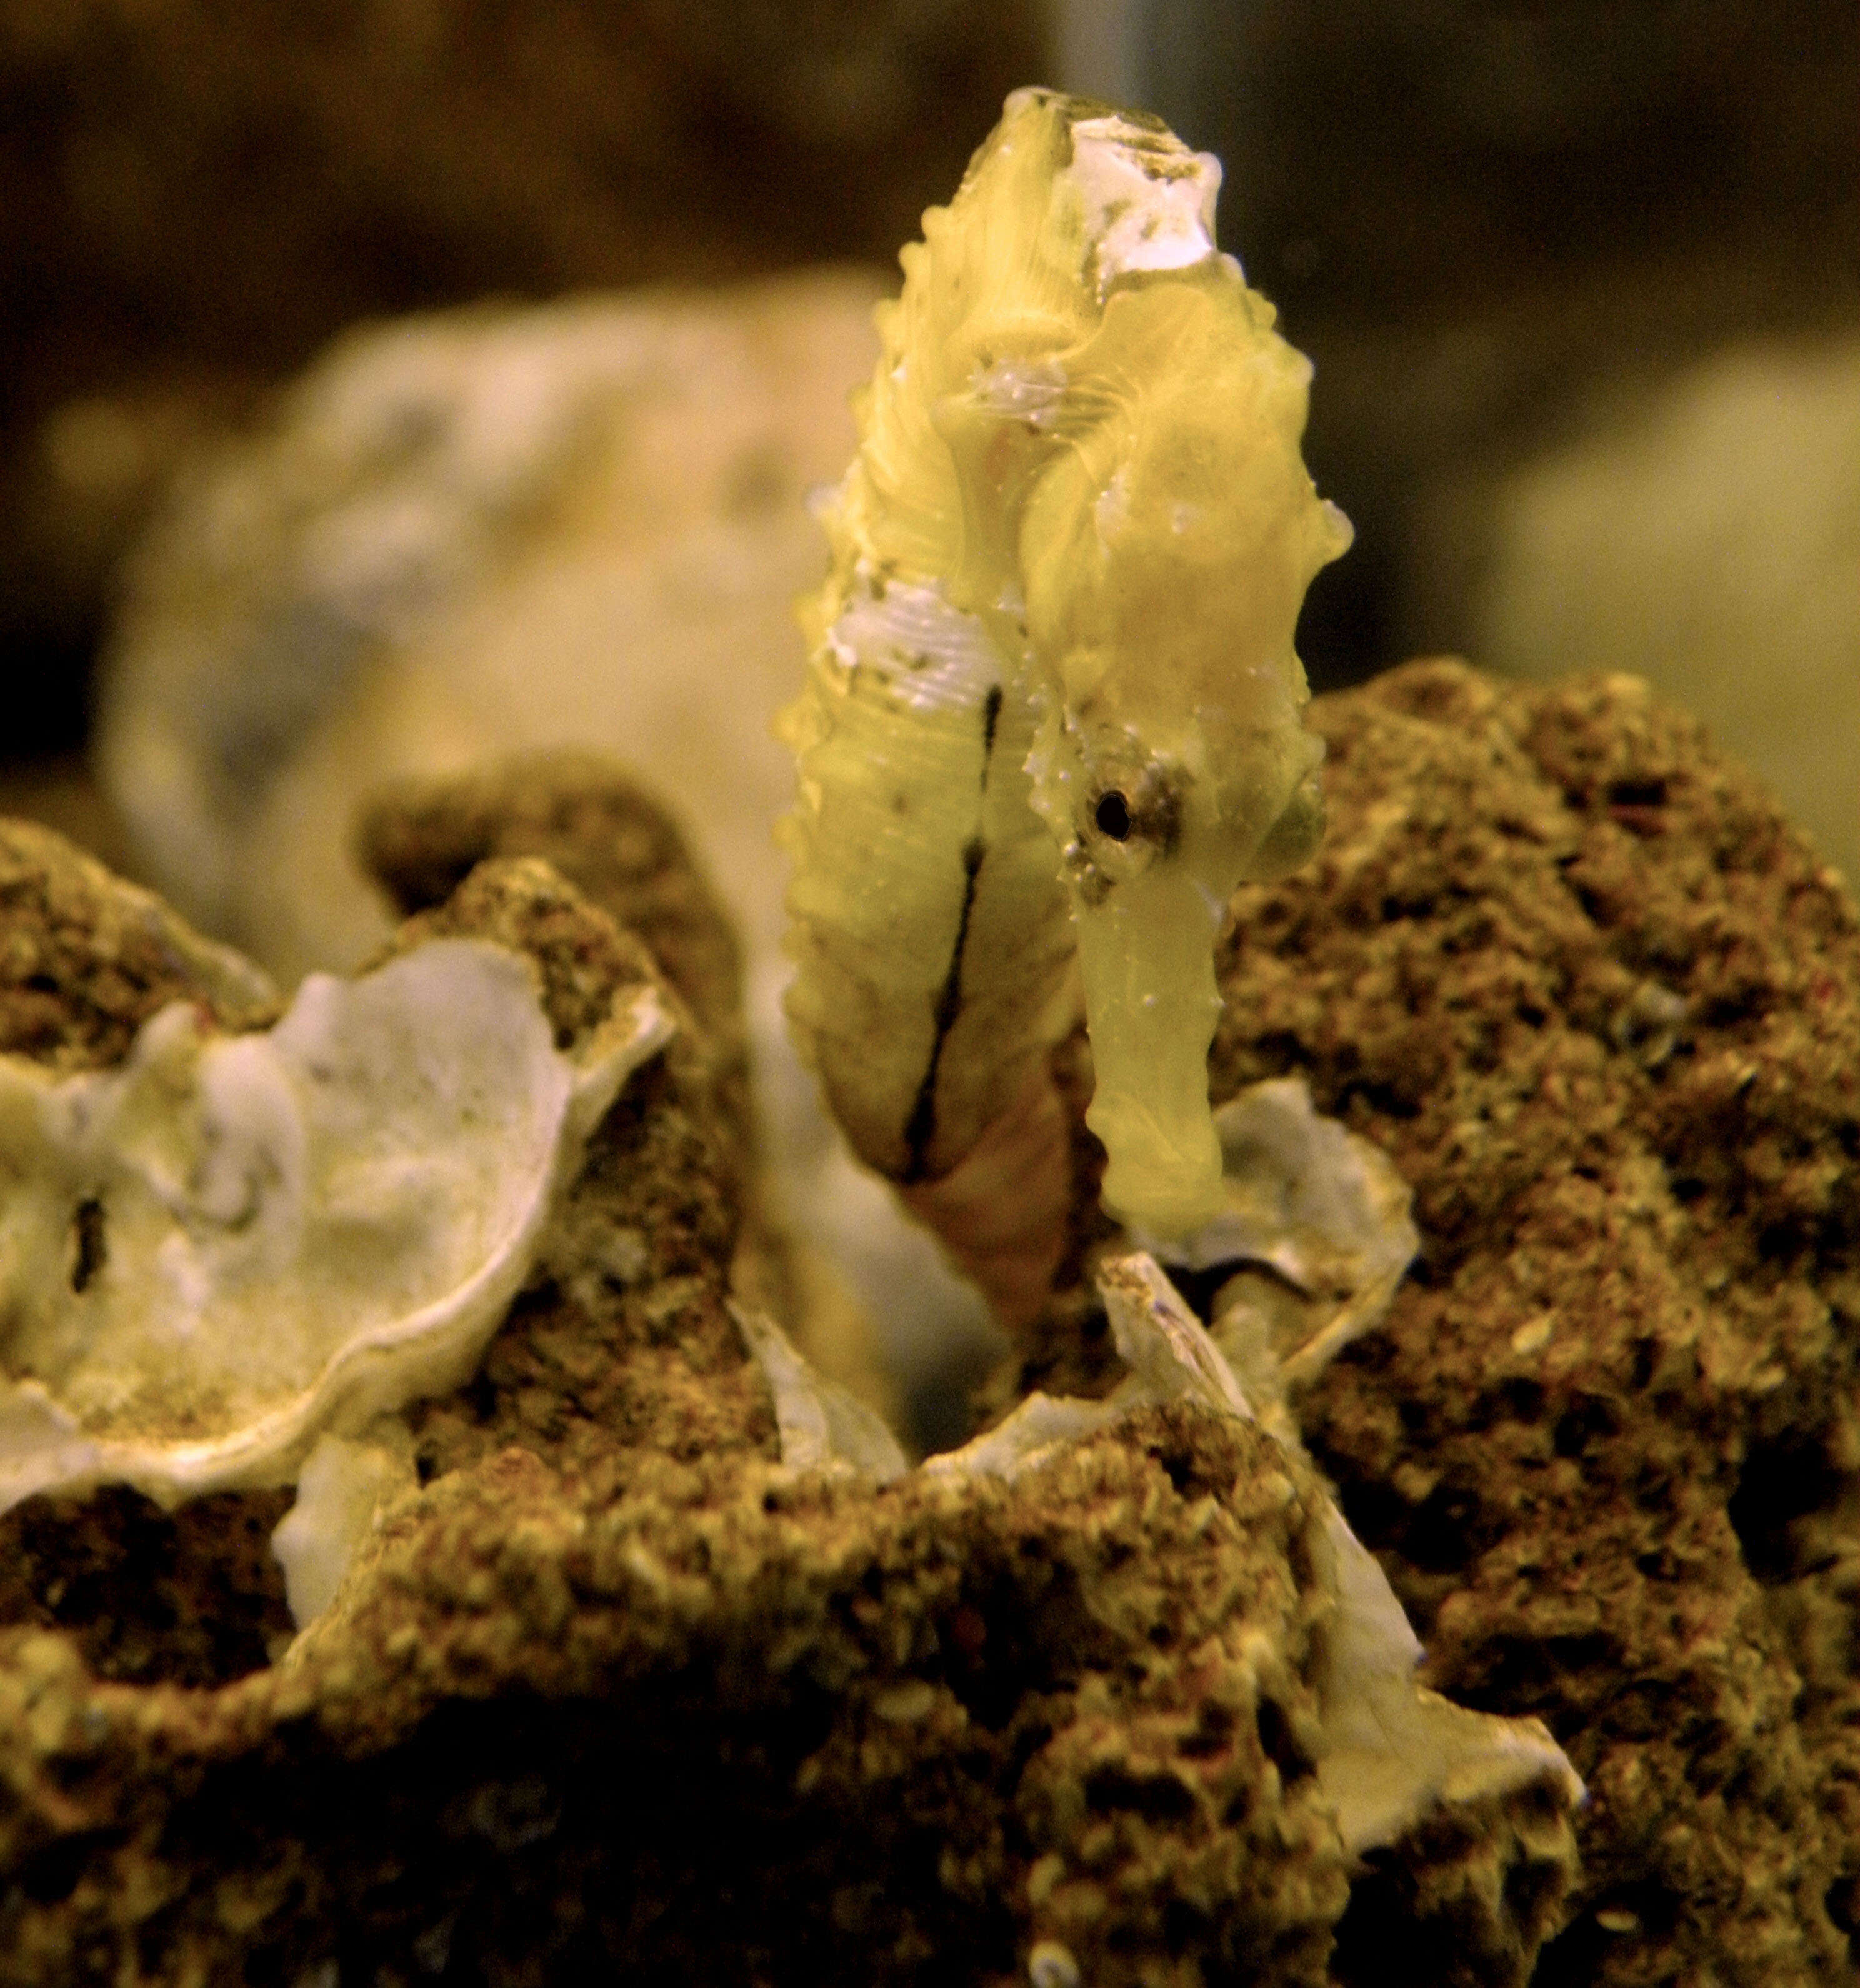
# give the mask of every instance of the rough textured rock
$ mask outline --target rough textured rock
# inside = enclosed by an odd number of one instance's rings
[[[546,860],[584,896],[644,942],[698,1025],[695,1039],[704,1045],[712,1094],[731,1128],[731,1151],[747,1163],[757,1149],[743,1009],[740,945],[675,827],[620,767],[595,755],[563,751],[529,756],[454,778],[403,783],[370,805],[357,828],[359,857],[404,917],[437,909],[478,864],[494,857]],[[754,1212],[739,1242],[734,1273],[738,1293],[788,1323],[815,1363],[896,1421],[900,1412],[896,1378],[884,1370],[868,1317],[822,1286],[778,1217],[765,1208],[767,1177],[745,1165],[734,1188]]]
[[[1253,1077],[1302,1071],[1319,1106],[1387,1150],[1413,1187],[1423,1253],[1382,1328],[1346,1352],[1301,1405],[1305,1433],[1429,1645],[1429,1681],[1463,1702],[1543,1716],[1589,1784],[1577,1915],[1539,1966],[1544,1988],[1711,1980],[1763,1988],[1854,1980],[1860,1918],[1860,927],[1852,899],[1749,778],[1708,751],[1696,726],[1619,677],[1544,691],[1502,688],[1455,664],[1419,663],[1315,707],[1328,744],[1332,827],[1318,860],[1283,885],[1241,893],[1223,976],[1228,1011],[1214,1053],[1217,1097]]]
[[[235,1028],[260,1026],[275,1019],[280,1006],[265,975],[231,950],[202,938],[153,894],[125,883],[52,831],[27,821],[0,821],[0,1052],[26,1055],[61,1070],[100,1067],[121,1060],[140,1026],[164,1004],[184,995],[206,1002],[224,1025]]]
[[[910,1474],[886,1487],[781,1469],[766,1396],[723,1302],[743,1215],[733,1117],[717,1104],[716,1059],[688,1009],[683,1033],[625,1091],[594,1141],[526,1289],[472,1384],[411,1412],[420,1486],[386,1510],[329,1610],[293,1645],[265,1538],[281,1497],[224,1495],[165,1515],[133,1496],[29,1502],[0,1527],[0,1981],[567,1981],[1012,1982],[1036,1952],[1102,1983],[1185,1988],[1219,1976],[1319,1988],[1350,1872],[1312,1766],[1327,1601],[1322,1498],[1308,1467],[1251,1426],[1186,1405],[1147,1411],[1014,1481]],[[1520,1982],[1568,1882],[1569,1829],[1549,1796],[1450,1817],[1390,1909],[1403,1936],[1468,1925],[1454,1950],[1484,1980]],[[627,982],[658,972],[642,945],[534,855],[486,860],[395,943],[471,932],[528,952],[565,1044]],[[41,1050],[89,1042],[100,998],[123,1030],[151,993],[124,979],[83,1000],[118,942],[67,918]],[[179,963],[159,995],[194,985]],[[42,835],[47,873],[69,861]]]
[[[388,892],[401,918],[438,909],[481,864],[492,857],[545,860],[584,897],[640,939],[692,1014],[714,1056],[727,1060],[731,1107],[741,1121],[743,1146],[749,1144],[740,948],[708,882],[696,869],[678,829],[617,765],[593,755],[564,751],[511,761],[449,779],[407,783],[378,798],[357,826],[358,850],[365,868]]]
[[[1038,1937],[1065,1942],[1092,1982],[1521,1982],[1563,1908],[1554,1819],[1451,1813],[1349,1882],[1313,1812],[1302,1759],[1311,1480],[1244,1428],[1160,1411],[1016,1485],[799,1480],[773,1464],[773,1425],[721,1300],[743,1206],[697,1024],[609,1120],[542,1267],[471,1387],[420,1412],[421,1489],[392,1512],[330,1611],[287,1658],[259,1669],[282,1603],[254,1503],[160,1514],[132,1500],[13,1515],[0,1643],[0,1980],[1010,1980]],[[1344,1354],[1301,1403],[1305,1433],[1429,1644],[1429,1681],[1467,1704],[1543,1716],[1590,1782],[1575,1915],[1537,1962],[1539,1988],[1852,1981],[1860,1872],[1855,1617],[1860,1596],[1860,921],[1838,884],[1752,785],[1631,682],[1507,691],[1455,664],[1419,664],[1315,708],[1330,746],[1331,837],[1308,873],[1238,900],[1214,1090],[1297,1070],[1321,1104],[1388,1151],[1413,1187],[1423,1256],[1382,1328]],[[653,971],[643,949],[523,849],[478,871],[421,928],[492,930],[536,952],[566,1027],[602,975]],[[51,949],[42,881],[13,891],[49,986],[35,991],[34,1053],[108,1056],[186,968],[112,978],[72,898]],[[1109,1378],[1089,1307],[1059,1304],[1028,1370]]]
[[[1210,1062],[1217,1101],[1257,1078],[1301,1073],[1319,1107],[1385,1150],[1412,1186],[1423,1252],[1382,1327],[1350,1347],[1295,1404],[1306,1439],[1355,1528],[1380,1558],[1428,1649],[1426,1679],[1457,1702],[1543,1717],[1589,1786],[1572,1919],[1538,1964],[1538,1988],[1619,1988],[1713,1980],[1749,1988],[1855,1981],[1860,1963],[1860,918],[1841,882],[1750,776],[1716,756],[1699,725],[1619,675],[1543,690],[1505,686],[1455,661],[1419,661],[1311,707],[1326,741],[1329,830],[1318,859],[1282,884],[1240,891],[1220,973],[1227,1006]],[[1441,1880],[1389,1867],[1355,1888],[1335,1969],[1352,1983],[1387,1980],[1389,1952],[1415,1954],[1412,1980],[1432,1981],[1439,1950],[1391,1939],[1388,1913]],[[1104,1320],[1079,1290],[1064,1293],[993,1398],[1035,1382],[1083,1391],[1103,1384]],[[1084,1209],[1080,1233],[1102,1239],[1102,1214]]]
[[[618,1966],[633,1980],[1011,1981],[1032,1925],[1070,1945],[1098,1981],[1196,1983],[1217,1954],[1260,1981],[1317,1985],[1347,1878],[1298,1736],[1310,1702],[1261,1648],[1302,1660],[1311,1633],[1296,1573],[1311,1505],[1213,1418],[1155,1412],[1127,1438],[1100,1439],[1026,1488],[917,1480],[892,1493],[780,1472],[735,1432],[694,1459],[616,1445],[604,1474],[577,1479],[538,1456],[535,1435],[436,1479],[388,1523],[368,1572],[289,1663],[213,1691],[135,1691],[93,1680],[62,1636],[15,1633],[0,1654],[11,1809],[5,1854],[14,1877],[0,1979],[31,1983],[99,1978],[133,1955],[145,1979],[296,1978],[325,1959],[361,1980],[451,1971],[461,1980],[576,1980]]]

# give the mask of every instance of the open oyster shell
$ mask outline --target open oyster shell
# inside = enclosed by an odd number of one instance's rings
[[[123,1481],[167,1503],[229,1486],[289,1482],[313,1443],[464,1380],[526,1275],[552,1197],[626,1077],[668,1040],[673,1020],[652,988],[632,989],[571,1054],[557,1050],[531,965],[515,953],[480,940],[440,939],[353,982],[312,975],[269,1031],[222,1036],[193,1003],[173,1002],[146,1023],[121,1067],[60,1077],[22,1058],[0,1057],[0,1510],[33,1494]]]

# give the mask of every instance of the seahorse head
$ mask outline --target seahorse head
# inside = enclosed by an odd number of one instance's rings
[[[1308,691],[1293,631],[1311,577],[1351,542],[1348,521],[1318,498],[1300,455],[1311,366],[1275,332],[1273,306],[1247,288],[1237,263],[1180,224],[1183,180],[1212,184],[1219,168],[1163,134],[1104,117],[1075,121],[1072,173],[1084,176],[1089,267],[1107,292],[1089,333],[1055,363],[1064,379],[1063,446],[1031,483],[1021,512],[1018,549],[1034,693],[1044,708],[1029,769],[1035,806],[1055,837],[1070,889],[1097,1084],[1089,1121],[1108,1149],[1104,1197],[1114,1212],[1162,1234],[1184,1232],[1210,1218],[1218,1206],[1220,1164],[1207,1097],[1205,1057],[1220,1009],[1212,949],[1228,898],[1240,882],[1283,873],[1311,854],[1322,829],[1321,744],[1301,723]],[[1114,222],[1139,242],[1146,188],[1163,231],[1176,226],[1170,266],[1108,268],[1102,222],[1092,248],[1093,149],[1115,151],[1133,203]]]

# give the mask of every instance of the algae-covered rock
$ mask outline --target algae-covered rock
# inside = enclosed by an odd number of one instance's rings
[[[751,1067],[743,1006],[742,946],[688,852],[681,833],[620,765],[586,752],[559,751],[518,756],[454,777],[397,782],[364,810],[356,842],[363,864],[403,915],[434,911],[478,864],[494,857],[546,860],[587,898],[642,939],[697,1025],[684,1039],[703,1057],[711,1092],[730,1130],[727,1145],[742,1175],[734,1188],[759,1207],[767,1174],[752,1168]],[[899,1378],[882,1367],[869,1319],[810,1275],[810,1258],[774,1220],[755,1220],[734,1270],[738,1295],[771,1308],[796,1326],[811,1355],[866,1401],[896,1414]]]
[[[1227,1974],[1318,1988],[1356,1865],[1323,1763],[1332,1755],[1340,1601],[1335,1513],[1304,1458],[1249,1420],[1230,1375],[1219,1402],[1154,1384],[1015,1472],[808,1470],[780,1462],[771,1398],[727,1306],[729,1270],[749,1224],[739,1131],[702,1027],[633,940],[536,856],[484,861],[396,942],[407,958],[468,936],[527,956],[559,1045],[570,1048],[628,986],[658,985],[680,1030],[622,1090],[538,1248],[535,1272],[468,1384],[405,1411],[414,1468],[360,1531],[346,1574],[316,1570],[311,1626],[293,1639],[279,1570],[263,1550],[280,1494],[225,1492],[164,1514],[129,1492],[25,1501],[5,1519],[0,1741],[12,1798],[0,1817],[0,1980],[79,1981],[135,1968],[143,1979],[643,1980],[897,1981],[1196,1983]],[[1509,1887],[1475,1924],[1490,1979],[1521,1981],[1570,1875],[1561,1768],[1496,1797],[1449,1800],[1437,1827],[1477,1840]],[[322,1450],[305,1466],[306,1500],[322,1498]],[[1396,1848],[1420,1895],[1433,1865]],[[1225,1364],[1183,1314],[1208,1374]]]
[[[1456,664],[1423,664],[1315,708],[1328,741],[1333,840],[1305,875],[1244,894],[1222,962],[1229,1006],[1212,1064],[1217,1100],[1289,1075],[1407,1182],[1422,1253],[1383,1323],[1295,1377],[1285,1406],[1426,1645],[1419,1680],[1471,1712],[1542,1719],[1588,1784],[1572,1919],[1570,1821],[1555,1776],[1442,1799],[1390,1840],[1342,1828],[1335,1770],[1353,1675],[1413,1691],[1399,1611],[1353,1644],[1330,1497],[1298,1441],[1246,1418],[1200,1324],[1171,1314],[1202,1380],[1170,1391],[1112,1290],[1063,1293],[1028,1339],[1007,1406],[1036,1386],[1062,1411],[1012,1469],[798,1469],[732,1310],[728,1265],[754,1236],[722,1057],[670,985],[680,1032],[623,1090],[539,1249],[537,1270],[469,1384],[408,1412],[415,1482],[379,1515],[322,1614],[295,1639],[267,1541],[278,1494],[224,1493],[164,1515],[128,1493],[28,1502],[2,1522],[0,1980],[976,1982],[1456,1983],[1841,1981],[1856,1894],[1854,1438],[1860,933],[1852,906],[1765,800],[1631,685],[1504,691]],[[408,925],[400,945],[471,935],[527,952],[560,1042],[655,967],[643,947],[530,850],[505,848]],[[110,981],[83,917],[67,914],[39,1000],[39,1052],[120,1059],[147,1010],[184,985]],[[47,951],[44,877],[15,888],[27,947]],[[1176,1274],[1207,1310],[1233,1279],[1224,1263]]]
[[[49,1069],[65,1071],[96,1068],[117,1062],[127,1053],[137,1030],[167,1002],[182,996],[199,1002],[228,1027],[250,1028],[275,1019],[280,1007],[275,988],[262,971],[231,949],[201,936],[158,898],[121,879],[53,833],[27,821],[0,822],[0,911],[4,916],[4,945],[0,947],[0,1052],[26,1056]]]
[[[1504,689],[1457,664],[1422,663],[1314,707],[1327,742],[1331,833],[1313,866],[1284,884],[1241,892],[1222,977],[1228,1002],[1212,1066],[1216,1097],[1259,1077],[1301,1073],[1320,1108],[1382,1148],[1412,1187],[1422,1256],[1382,1327],[1345,1351],[1298,1403],[1305,1433],[1351,1520],[1389,1570],[1428,1648],[1426,1679],[1460,1703],[1543,1716],[1588,1785],[1577,1914],[1544,1957],[1541,1980],[1607,1985],[1709,1979],[1763,1988],[1854,1980],[1860,1915],[1860,1688],[1855,1660],[1860,1559],[1860,927],[1851,898],[1754,782],[1712,753],[1697,726],[1619,677],[1550,690]],[[1413,1903],[1412,1878],[1392,1869],[1355,1894],[1341,1952],[1365,1982]]]

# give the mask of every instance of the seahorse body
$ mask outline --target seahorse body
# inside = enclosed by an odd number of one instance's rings
[[[1087,1121],[1108,1149],[1103,1198],[1114,1212],[1160,1235],[1187,1233],[1215,1212],[1220,1162],[1207,1099],[1206,1052],[1219,1011],[1212,943],[1233,888],[1305,860],[1321,831],[1320,745],[1300,723],[1307,691],[1292,631],[1310,577],[1349,543],[1348,522],[1317,498],[1299,454],[1310,365],[1272,330],[1274,313],[1213,241],[1218,162],[1187,150],[1156,120],[1041,90],[1016,92],[950,206],[926,213],[923,241],[903,251],[903,293],[879,311],[883,356],[859,407],[862,447],[824,513],[834,560],[825,586],[802,610],[812,647],[804,694],[783,721],[798,757],[800,799],[791,823],[791,1023],[856,1151],[900,1183],[934,1182],[955,1168],[1034,1082],[1083,996],[1097,1086]]]

